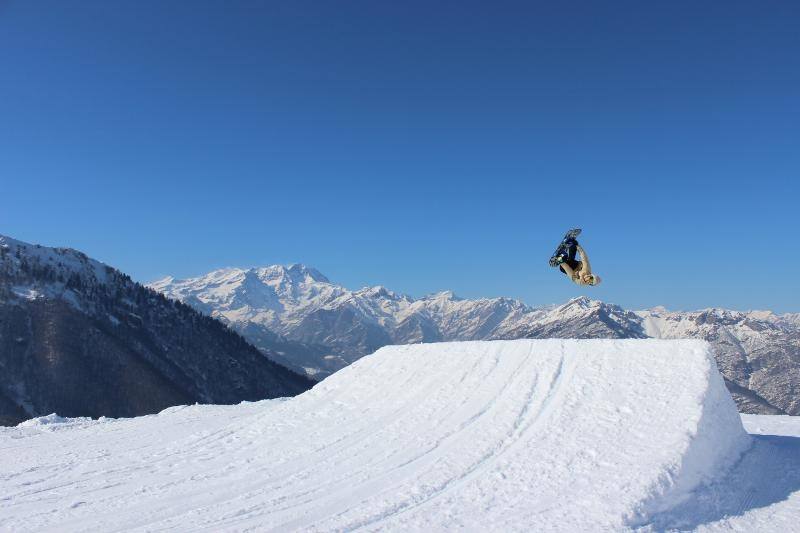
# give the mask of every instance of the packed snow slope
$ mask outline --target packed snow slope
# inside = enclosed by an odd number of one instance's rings
[[[320,531],[363,530],[428,531],[440,529],[598,531],[653,526],[655,519],[672,523],[671,511],[689,503],[694,492],[723,478],[752,444],[704,341],[558,339],[426,344],[386,347],[352,364],[296,398],[228,406],[173,407],[159,414],[131,419],[62,419],[54,415],[0,430],[0,531],[178,530],[183,531]]]

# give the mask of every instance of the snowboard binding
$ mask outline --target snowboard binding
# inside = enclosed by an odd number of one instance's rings
[[[562,240],[549,260],[549,265],[555,268],[565,261],[566,255],[566,251],[569,245],[577,242],[576,237],[581,233],[582,229],[580,228],[573,228],[566,232]]]

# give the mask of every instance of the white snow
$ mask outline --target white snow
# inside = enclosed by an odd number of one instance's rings
[[[25,428],[35,428],[53,430],[58,430],[75,425],[82,426],[96,422],[88,417],[69,418],[60,416],[54,413],[51,414],[30,419],[21,423],[16,427]],[[102,420],[106,420],[104,417]]]
[[[39,298],[43,297],[43,295],[33,287],[21,286],[11,286],[11,292],[18,297],[23,299],[30,300],[35,300]]]
[[[790,530],[799,514],[800,448],[797,437],[765,437],[759,433],[800,434],[800,425],[790,418],[744,417],[753,437],[748,436],[704,342],[652,340],[522,340],[388,346],[336,373],[297,398],[224,406],[184,406],[136,419],[66,419],[52,415],[0,430],[0,531],[164,531],[325,531],[354,530],[431,531],[460,528],[472,531],[614,531],[637,528],[647,531],[674,528]],[[787,471],[787,481],[773,479]]]
[[[753,445],[743,457],[725,476],[713,483],[699,488],[691,499],[660,515],[654,516],[647,530],[741,531],[745,532],[768,531],[785,532],[800,531],[800,417],[741,414],[744,425],[753,438]]]

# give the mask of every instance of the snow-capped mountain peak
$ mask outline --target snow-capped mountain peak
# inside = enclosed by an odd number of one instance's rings
[[[394,301],[406,299],[407,297],[390,290],[384,286],[380,285],[376,286],[363,288],[353,293],[355,295],[372,298],[381,299],[386,299]]]
[[[47,271],[48,277],[68,277],[73,274],[93,278],[96,282],[104,283],[111,268],[100,262],[90,258],[80,251],[69,248],[52,248],[36,244],[30,244],[0,234],[0,258],[7,274],[18,274],[23,271],[31,269],[41,269]]]
[[[84,294],[96,291],[117,279],[129,279],[127,276],[100,262],[90,258],[80,251],[69,248],[53,248],[21,241],[6,236],[0,235],[0,283],[8,285],[10,292],[8,296],[0,295],[0,303],[12,295],[29,300],[44,298],[56,298],[64,301],[76,309],[88,311],[94,309],[94,302]]]
[[[578,296],[580,297],[575,297],[567,301],[562,307],[564,309],[574,309],[585,310],[593,308],[597,308],[601,306],[602,302],[592,299],[586,296]]]
[[[317,270],[298,263],[294,263],[286,266],[282,265],[274,265],[249,269],[256,273],[259,278],[266,282],[275,281],[279,281],[286,285],[290,285],[308,283],[331,283],[328,279]]]
[[[424,298],[431,301],[460,301],[464,299],[456,295],[453,291],[449,290],[445,290],[431,294]]]

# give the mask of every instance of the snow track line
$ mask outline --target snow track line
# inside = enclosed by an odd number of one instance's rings
[[[352,478],[359,474],[359,471],[352,471],[344,478],[338,478],[330,486],[316,486],[305,494],[310,495],[317,493],[323,493],[330,492],[330,489],[349,482],[348,478]],[[284,511],[294,508],[306,505],[314,501],[314,497],[306,500],[296,501],[287,507],[275,507],[274,504],[270,505],[271,511],[270,513]],[[493,358],[494,364],[488,370],[489,375],[496,369],[497,357]],[[373,428],[363,436],[369,438],[373,433],[375,428]],[[296,479],[298,471],[291,472],[291,477]],[[400,406],[395,412],[403,411],[406,406]],[[471,370],[478,366],[481,361],[476,361]],[[468,370],[462,377],[460,381],[463,381],[464,377],[470,373]],[[342,451],[346,452],[350,449],[343,446]],[[353,435],[348,434],[343,438],[348,439]],[[297,498],[300,494],[295,493],[292,497]],[[309,472],[315,472],[318,468],[313,468]],[[256,486],[263,489],[263,484],[260,484]],[[391,417],[391,415],[387,415],[386,417]],[[282,498],[278,501],[286,499]]]
[[[415,401],[409,401],[405,404],[401,405],[395,410],[387,414],[380,417],[377,424],[367,424],[360,430],[355,433],[349,433],[336,440],[334,444],[339,444],[348,441],[348,446],[342,445],[336,447],[335,452],[347,452],[351,450],[354,445],[372,437],[376,429],[385,425],[390,421],[399,417],[400,414],[408,408],[407,404],[415,402],[428,393],[422,388],[419,393],[412,399]],[[332,446],[322,446],[311,453],[319,453],[325,451],[329,452]],[[496,370],[497,365],[495,363],[488,371],[485,375],[487,376]],[[477,360],[470,370],[473,371],[481,363]],[[465,372],[460,381],[461,382],[471,372]],[[354,473],[347,478],[353,477],[356,473]],[[346,481],[349,479],[342,479],[338,481]],[[292,471],[293,475],[296,475],[296,471]]]
[[[449,432],[428,446],[426,450],[385,471],[377,477],[370,478],[368,482],[373,483],[391,477],[396,477],[397,472],[403,470],[408,470],[413,473],[415,471],[407,467],[412,466],[416,466],[419,461],[425,460],[426,462],[437,459],[442,453],[435,453],[445,449],[449,440],[460,431],[471,424],[462,422],[459,428]],[[349,472],[345,478],[339,478],[330,485],[326,487],[315,487],[314,491],[320,491],[325,492],[333,486],[342,485],[340,484],[350,482],[352,478],[358,476],[361,472]],[[497,353],[492,359],[494,364],[489,367],[488,371],[483,374],[484,378],[489,376],[497,370]],[[442,421],[454,417],[458,411],[457,409],[445,417]],[[473,371],[482,361],[478,360],[470,367]],[[469,400],[468,398],[459,403],[459,408],[463,407]],[[458,382],[462,384],[465,376],[470,373],[466,373]],[[408,406],[403,406],[398,412],[406,410]],[[308,501],[292,506],[293,507],[309,503]],[[374,427],[368,436],[367,437],[371,436],[374,431]],[[523,362],[519,364],[516,370],[525,363]],[[473,417],[473,422],[479,418]],[[389,461],[391,456],[384,460]],[[286,510],[286,508],[276,510]],[[496,397],[492,401],[496,401]]]
[[[360,472],[351,472],[344,478],[337,478],[332,485],[327,486],[317,486],[306,494],[319,493],[319,492],[326,493],[331,491],[329,490],[343,484],[349,482],[347,478],[355,477]],[[280,507],[276,508],[274,504],[269,506],[271,509],[270,514],[276,512],[285,511],[292,508],[301,507],[314,501],[314,498],[293,503],[288,507]],[[492,359],[494,363],[488,370],[488,375],[492,373],[496,369],[498,360],[496,354]],[[418,457],[408,461],[409,464],[421,458],[423,459],[429,454],[423,453]],[[384,472],[383,476],[391,476],[397,468],[393,468],[388,471]],[[477,366],[481,361],[477,361],[473,368]],[[300,494],[294,494],[295,499]],[[453,417],[452,413],[448,418]],[[461,381],[463,381],[463,375]],[[462,404],[467,401],[465,400]]]
[[[502,456],[518,443],[522,435],[536,426],[538,422],[546,418],[552,410],[553,398],[559,396],[558,392],[562,387],[565,380],[565,363],[568,359],[562,345],[562,356],[537,409],[531,410],[531,406],[537,391],[539,379],[538,374],[529,390],[525,401],[512,429],[495,449],[484,455],[461,475],[446,482],[418,501],[403,505],[398,509],[384,514],[374,519],[359,523],[349,523],[344,528],[348,530],[354,530],[365,529],[383,520],[409,512],[422,509],[438,498],[447,496],[449,492],[455,489],[481,474],[483,470],[487,468],[491,462]],[[530,410],[534,412],[534,418],[526,425],[525,420]],[[533,356],[533,346],[527,356],[519,367],[523,367],[525,362]]]

